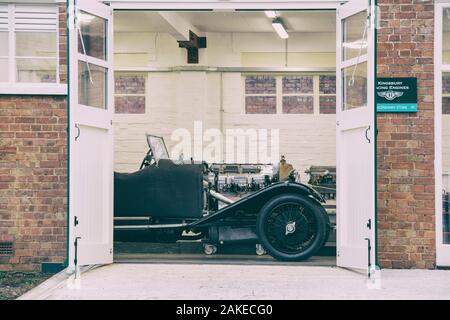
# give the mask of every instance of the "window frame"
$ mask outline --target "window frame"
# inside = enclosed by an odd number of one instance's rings
[[[337,103],[337,86],[336,77],[337,77],[336,73],[332,74],[333,73],[320,73],[322,74],[318,74],[317,79],[318,83],[317,94],[317,102],[318,114],[323,115],[336,115],[337,109],[338,108]],[[320,88],[320,77],[322,77],[323,76],[334,76],[335,78],[335,92],[330,94],[331,93],[321,93]],[[321,113],[321,109],[320,100],[323,97],[335,97],[335,109],[334,113]],[[316,97],[315,100],[316,102]]]
[[[136,71],[137,72],[114,70],[114,87],[115,83],[116,75],[120,74],[126,76],[142,76],[145,82],[144,85],[144,93],[135,94],[123,93],[117,93],[115,89],[113,97],[114,97],[113,103],[114,111],[113,109],[114,116],[125,117],[123,116],[132,117],[140,117],[148,114],[148,106],[149,96],[148,98],[149,92],[149,78],[150,76],[148,72]],[[116,97],[144,97],[144,113],[117,113],[116,110],[116,104],[115,106]]]
[[[279,114],[279,98],[280,100],[279,94],[280,86],[279,77],[277,74],[267,73],[251,73],[247,74],[242,74],[243,109],[243,113],[246,115],[274,115]],[[267,76],[275,78],[275,93],[269,93],[271,94],[266,93],[248,94],[246,92],[246,78],[249,76]],[[247,97],[275,97],[275,113],[247,113],[246,103]]]
[[[43,6],[49,7],[50,6],[54,7],[57,18],[55,30],[48,31],[55,34],[56,40],[56,56],[46,58],[49,60],[55,59],[56,64],[56,68],[55,72],[56,82],[52,83],[47,83],[17,82],[17,66],[16,45],[16,33],[21,31],[16,30],[14,23],[15,23],[15,9],[17,4],[6,4],[8,23],[7,29],[2,32],[7,32],[8,38],[8,82],[0,82],[0,94],[13,95],[19,94],[22,95],[67,95],[67,84],[60,82],[60,52],[59,47],[60,43],[59,38],[60,34],[59,29],[59,17],[58,6],[55,4],[26,4],[26,5],[38,7]],[[34,58],[28,56],[25,58]],[[43,31],[35,31],[39,33]]]
[[[277,96],[279,95],[281,96],[280,107],[278,107],[278,97],[277,100],[277,110],[280,110],[280,114],[287,115],[313,115],[316,113],[317,83],[317,75],[307,74],[282,74],[277,77],[277,85],[280,81],[280,92],[278,92],[278,84],[277,87]],[[312,93],[283,93],[283,78],[288,76],[295,77],[312,77],[312,85],[313,83]],[[283,101],[285,97],[312,97],[313,101],[313,108],[312,113],[285,113],[284,110],[284,101]]]
[[[263,115],[268,116],[272,115],[297,116],[315,116],[319,115],[324,116],[335,116],[337,113],[320,113],[320,97],[332,96],[336,97],[337,93],[331,94],[320,93],[320,76],[336,76],[337,73],[320,71],[322,72],[257,72],[241,73],[242,101],[242,107],[241,109],[244,115],[251,116],[261,116]],[[276,94],[246,94],[246,89],[245,84],[247,76],[255,76],[258,75],[273,76],[276,80]],[[313,93],[288,93],[284,94],[282,86],[283,77],[288,76],[313,76]],[[271,113],[267,114],[263,113],[246,113],[246,96],[276,96],[276,113]],[[313,113],[283,113],[283,97],[287,96],[313,97]]]

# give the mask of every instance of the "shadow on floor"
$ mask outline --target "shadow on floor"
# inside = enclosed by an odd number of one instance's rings
[[[167,244],[155,243],[127,242],[116,242],[114,246],[114,263],[162,263],[185,264],[223,264],[246,265],[282,265],[305,266],[336,266],[336,252],[334,247],[324,247],[316,256],[312,257],[306,261],[296,262],[288,262],[278,261],[268,255],[259,256],[255,254],[255,245],[244,244],[236,245],[224,245],[219,247],[217,253],[213,255],[204,255],[201,242],[185,241],[178,241],[180,242]]]

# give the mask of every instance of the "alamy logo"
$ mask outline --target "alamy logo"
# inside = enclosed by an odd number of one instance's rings
[[[402,92],[389,90],[389,91],[378,92],[378,95],[381,97],[385,98],[390,101],[394,100],[399,97],[403,96],[404,93]]]

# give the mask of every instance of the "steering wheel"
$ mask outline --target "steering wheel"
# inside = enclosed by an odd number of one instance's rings
[[[151,150],[149,150],[143,160],[140,166],[140,170],[141,170],[146,167],[155,166],[156,166],[156,162],[152,154]]]

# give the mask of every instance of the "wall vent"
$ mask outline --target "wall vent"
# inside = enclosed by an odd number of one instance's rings
[[[13,243],[14,242],[0,242],[0,256],[10,256],[14,254]]]

